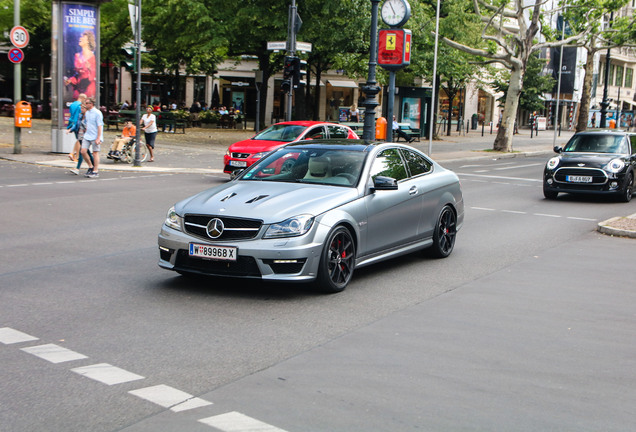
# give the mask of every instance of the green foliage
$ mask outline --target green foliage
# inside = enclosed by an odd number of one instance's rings
[[[538,53],[535,53],[529,57],[524,77],[522,89],[519,100],[519,107],[530,112],[543,110],[544,106],[544,102],[541,98],[544,93],[548,93],[552,91],[556,82],[552,76],[546,75],[542,75],[543,68],[545,67],[547,60],[539,58]],[[499,92],[503,92],[503,96],[499,100],[502,105],[505,104],[509,85],[510,73],[508,70],[502,70],[496,77],[493,84],[494,88]]]
[[[199,119],[202,123],[215,124],[219,122],[221,118],[221,116],[217,111],[207,110],[206,111],[202,111],[199,115]]]

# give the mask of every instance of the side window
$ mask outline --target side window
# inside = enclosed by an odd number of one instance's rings
[[[413,177],[432,171],[432,163],[422,156],[416,153],[409,150],[402,150],[407,165],[409,170],[410,176]]]
[[[393,178],[399,181],[408,177],[406,169],[399,152],[397,149],[387,149],[378,154],[375,159],[371,170],[371,175],[374,180],[376,176],[384,176]]]
[[[631,147],[631,152],[632,154],[636,154],[636,134],[632,135],[630,135]]]
[[[348,131],[344,128],[340,126],[333,125],[329,125],[327,126],[329,133],[329,137],[332,138],[345,138],[345,140],[348,136]]]
[[[308,131],[308,133],[306,134],[304,139],[321,139],[326,138],[325,133],[325,132],[322,126],[318,126]]]

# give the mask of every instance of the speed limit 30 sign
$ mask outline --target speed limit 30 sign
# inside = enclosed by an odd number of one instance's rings
[[[14,46],[19,49],[24,48],[28,45],[29,41],[29,33],[24,27],[20,26],[16,26],[11,29],[10,36],[11,41]]]

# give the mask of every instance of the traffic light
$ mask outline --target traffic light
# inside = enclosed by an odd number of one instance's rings
[[[283,78],[283,82],[281,84],[281,90],[284,92],[289,92],[291,88],[292,84],[294,80],[294,76],[297,62],[299,59],[296,57],[286,56],[284,60]]]
[[[305,60],[301,60],[297,58],[294,64],[294,74],[293,78],[294,88],[296,88],[299,86],[303,86],[307,84],[306,80],[307,72],[306,67],[307,69],[307,63]]]
[[[120,61],[120,65],[130,72],[134,72],[136,70],[135,65],[135,50],[132,46],[127,48],[121,48],[121,52],[125,57],[127,59]]]

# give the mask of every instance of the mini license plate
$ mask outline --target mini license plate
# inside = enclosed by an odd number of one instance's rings
[[[230,166],[237,167],[247,167],[247,162],[245,161],[239,161],[231,160],[229,163]]]
[[[591,183],[593,179],[592,176],[567,176],[566,179],[568,182],[579,183]]]
[[[228,247],[207,245],[190,243],[189,246],[189,255],[195,257],[218,260],[236,261],[238,252],[236,247]]]

